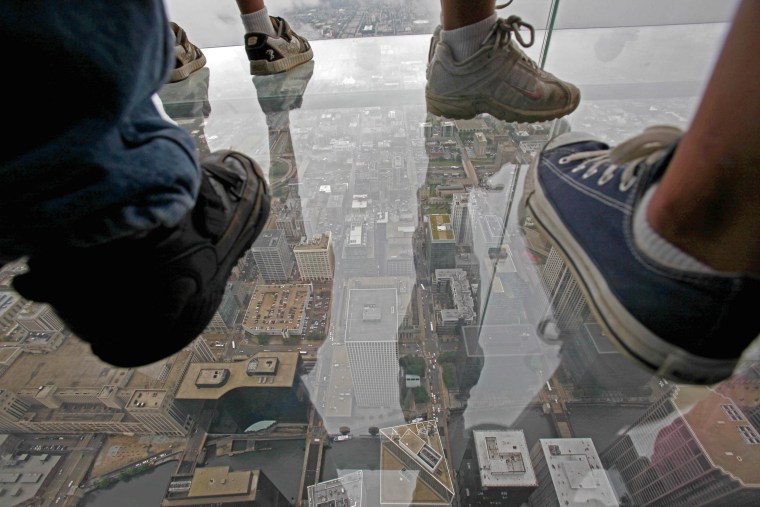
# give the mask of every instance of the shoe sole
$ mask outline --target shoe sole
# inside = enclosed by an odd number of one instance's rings
[[[557,119],[571,113],[577,109],[579,102],[579,98],[575,103],[563,108],[549,111],[532,111],[513,108],[498,102],[489,97],[459,98],[455,99],[433,94],[427,88],[425,92],[427,108],[430,113],[439,116],[452,119],[471,119],[479,114],[486,113],[500,120],[508,122],[539,122]]]
[[[205,55],[202,55],[198,58],[181,67],[173,69],[171,72],[169,82],[171,83],[181,81],[188,78],[191,74],[205,66],[207,61]]]
[[[524,205],[538,228],[551,242],[558,251],[570,270],[598,322],[604,329],[611,340],[622,353],[661,377],[676,382],[694,384],[715,384],[731,376],[740,359],[711,359],[695,355],[673,345],[654,334],[629,313],[612,292],[593,262],[567,230],[542,191],[536,179],[537,165],[541,155],[537,155],[532,162],[527,177],[534,187],[525,198]]]
[[[310,48],[305,52],[294,55],[272,62],[261,60],[254,60],[250,61],[250,75],[268,75],[281,73],[303,64],[309,61],[313,58],[313,50]]]
[[[269,217],[270,211],[270,199],[267,183],[261,167],[252,159],[238,152],[230,150],[219,150],[212,153],[203,160],[224,166],[224,160],[228,157],[233,157],[255,177],[258,182],[258,189],[252,189],[251,179],[247,180],[247,186],[241,190],[242,199],[249,199],[252,203],[249,211],[243,211],[241,206],[228,226],[223,236],[218,243],[231,242],[230,246],[220,247],[228,251],[228,256],[223,267],[219,267],[219,272],[229,272],[233,266],[261,233]]]

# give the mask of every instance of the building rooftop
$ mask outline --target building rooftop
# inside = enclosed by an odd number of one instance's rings
[[[299,352],[260,352],[251,357],[250,361],[239,361],[228,363],[191,363],[186,374],[175,396],[176,399],[198,400],[219,399],[225,394],[237,388],[289,388],[293,386],[299,369],[300,356]],[[196,381],[203,370],[218,370],[223,368],[229,372],[228,381],[222,385],[199,387]],[[249,374],[249,367],[252,361],[257,362],[253,374]]]
[[[258,477],[258,471],[244,471],[234,472],[230,471],[228,466],[220,466],[216,467],[204,467],[196,468],[188,495],[190,498],[239,495],[247,495],[251,490],[255,490],[256,484]]]
[[[561,439],[540,439],[536,445],[540,445],[546,461],[558,500],[560,505],[578,505],[619,506],[617,499],[608,479],[591,438],[565,438]]]
[[[315,485],[308,486],[308,494],[309,502],[308,507],[361,507],[363,500],[363,471],[359,470],[328,481],[322,482]]]
[[[434,214],[429,216],[431,233],[433,240],[440,241],[454,241],[454,233],[449,215]]]
[[[281,240],[282,236],[284,235],[284,231],[277,229],[271,229],[262,231],[258,238],[255,241],[252,246],[252,248],[273,248],[277,246]]]
[[[407,503],[411,505],[418,503],[432,504],[441,503],[448,505],[454,494],[454,488],[448,463],[444,455],[443,444],[434,421],[422,421],[424,422],[401,425],[379,429],[383,440],[383,448],[381,458],[382,483],[381,488],[381,503]],[[411,467],[399,458],[398,451],[417,464],[417,470]],[[440,496],[443,491],[448,492],[449,500]],[[437,488],[431,488],[429,484],[437,484]]]
[[[382,289],[353,289],[349,291],[348,310],[348,324],[346,341],[356,342],[371,341],[397,341],[399,321],[398,310],[397,290],[393,288],[384,288]]]
[[[482,486],[487,488],[496,487],[520,487],[537,486],[537,480],[530,459],[529,452],[523,431],[473,431],[473,438],[477,456]]]
[[[275,284],[257,286],[251,298],[242,324],[244,329],[250,333],[270,332],[269,334],[280,332],[293,332],[299,335],[303,330],[303,321],[306,307],[311,295],[311,286],[307,284]]]
[[[327,248],[330,241],[330,233],[328,233],[318,236],[300,244],[293,246],[294,252],[305,251],[323,250]]]

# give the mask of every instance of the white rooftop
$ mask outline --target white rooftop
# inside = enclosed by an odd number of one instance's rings
[[[529,453],[523,430],[510,430],[506,431],[473,431],[482,487],[518,487],[537,486],[536,477],[529,457]]]
[[[574,505],[619,506],[615,494],[600,460],[592,440],[588,438],[570,438],[566,439],[540,439],[540,443],[560,505]]]

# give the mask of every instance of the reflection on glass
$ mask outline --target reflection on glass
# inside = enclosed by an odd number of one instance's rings
[[[322,57],[289,73],[247,80],[227,68],[226,47],[208,51],[210,66],[161,92],[166,112],[195,135],[202,153],[218,147],[240,147],[264,165],[275,202],[267,228],[235,271],[214,321],[188,349],[148,367],[132,370],[114,369],[94,359],[46,306],[23,301],[9,289],[11,277],[23,270],[22,262],[4,266],[0,274],[0,424],[4,471],[46,475],[46,483],[3,483],[15,502],[37,495],[49,504],[75,505],[88,492],[117,483],[132,490],[117,496],[153,503],[153,489],[162,490],[163,506],[230,501],[299,505],[488,505],[708,505],[755,505],[760,491],[760,370],[752,355],[732,379],[711,389],[670,384],[637,367],[605,337],[566,266],[521,207],[525,174],[536,152],[551,138],[567,130],[593,129],[610,138],[623,137],[646,120],[686,122],[695,98],[660,83],[596,84],[573,118],[539,124],[506,124],[485,116],[456,121],[427,115],[422,97],[428,36],[324,42]],[[583,33],[598,64],[616,63],[645,42],[647,31]],[[91,495],[86,505],[116,504],[112,497]],[[563,49],[559,33],[549,53]]]

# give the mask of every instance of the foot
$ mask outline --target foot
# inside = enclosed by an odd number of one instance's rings
[[[506,19],[498,19],[490,33],[475,54],[461,61],[456,61],[451,50],[438,36],[439,30],[432,36],[427,74],[426,99],[428,111],[435,115],[456,119],[468,119],[482,113],[487,113],[501,120],[511,122],[536,122],[552,120],[567,115],[576,109],[581,98],[578,88],[543,70],[518,47],[518,43],[524,47],[530,47],[534,41],[534,28],[515,15]],[[528,28],[531,40],[524,40],[520,28]]]
[[[55,250],[48,257],[39,256],[28,259],[29,272],[14,279],[14,288],[27,299],[50,304],[71,331],[90,344],[93,352],[104,361],[118,367],[136,367],[152,363],[172,355],[188,345],[206,328],[219,306],[232,270],[260,233],[269,215],[269,194],[262,171],[256,162],[241,153],[230,151],[218,151],[203,159],[201,188],[194,208],[176,227],[156,229],[143,237],[120,239],[96,247]]]
[[[658,375],[681,383],[712,384],[731,376],[744,351],[760,333],[760,324],[752,316],[760,296],[760,279],[733,274],[705,273],[668,267],[647,256],[636,246],[632,223],[634,214],[648,188],[657,183],[664,173],[681,134],[680,130],[670,127],[654,127],[614,148],[586,134],[568,133],[551,140],[534,160],[526,181],[526,211],[562,255],[597,319],[620,350]]]
[[[246,52],[250,61],[250,74],[255,75],[266,75],[284,72],[307,62],[313,58],[313,53],[309,42],[303,37],[295,33],[283,18],[270,16],[275,31],[277,35],[273,37],[263,33],[250,32],[245,35],[244,39]]]
[[[175,36],[175,44],[174,48],[175,56],[175,68],[171,71],[169,81],[173,83],[186,79],[194,72],[205,66],[206,62],[206,57],[199,48],[190,42],[184,30],[175,23],[171,21],[171,28]]]

